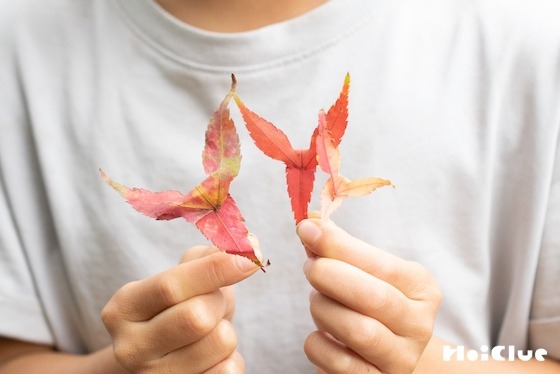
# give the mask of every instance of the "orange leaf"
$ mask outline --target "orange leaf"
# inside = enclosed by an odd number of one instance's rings
[[[322,109],[319,114],[318,135],[316,140],[317,154],[319,164],[322,170],[330,176],[323,188],[320,196],[321,212],[322,219],[325,220],[339,207],[344,199],[348,197],[357,197],[366,195],[380,187],[392,185],[390,181],[378,178],[367,178],[350,180],[339,174],[340,160],[340,153],[338,147],[338,142],[332,136],[331,129],[337,127],[329,125],[328,121],[329,117]]]
[[[236,177],[239,171],[241,159],[239,139],[234,123],[230,116],[230,112],[228,107],[231,97],[235,94],[236,82],[235,76],[232,74],[232,82],[231,89],[215,111],[212,118],[209,122],[205,136],[205,145],[202,157],[204,169],[207,175],[218,172],[220,176],[227,179]]]
[[[329,109],[327,113],[327,120],[328,128],[335,143],[335,146],[339,144],[346,130],[348,117],[348,102],[350,79],[349,73],[347,73],[345,77],[344,84],[337,100]]]

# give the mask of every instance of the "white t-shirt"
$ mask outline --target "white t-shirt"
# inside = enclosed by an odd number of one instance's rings
[[[331,219],[355,236],[404,258],[418,261],[431,270],[441,285],[444,297],[434,333],[454,343],[476,348],[484,344],[548,349],[550,357],[560,358],[560,162],[558,152],[560,122],[560,3],[556,0],[511,1],[411,0],[333,0],[301,17],[253,31],[230,34],[206,32],[180,23],[149,0],[53,0],[40,2],[4,0],[0,9],[0,335],[53,345],[68,352],[90,352],[111,343],[98,314],[113,293],[125,283],[173,267],[186,247],[207,242],[195,227],[183,221],[158,222],[137,213],[98,177],[99,166],[120,183],[154,190],[177,189],[186,192],[204,178],[201,157],[207,121],[229,88],[231,72],[238,77],[238,93],[248,107],[282,128],[296,147],[306,148],[320,109],[329,107],[337,97],[347,71],[351,74],[349,126],[341,144],[341,173],[350,178],[373,176],[390,179],[398,188],[378,190],[371,196],[346,201]],[[297,236],[286,190],[283,165],[264,156],[253,144],[235,106],[231,108],[241,138],[242,168],[230,191],[272,265],[238,285],[235,324],[248,372],[313,372],[302,351],[303,340],[314,327],[308,311],[308,286],[301,269],[306,256]],[[326,177],[318,173],[316,191],[322,187]],[[319,208],[316,192],[310,208]]]

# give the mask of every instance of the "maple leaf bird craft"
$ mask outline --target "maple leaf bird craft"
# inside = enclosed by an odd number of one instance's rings
[[[347,74],[341,91],[337,100],[330,108],[326,114],[322,109],[319,115],[319,122],[312,134],[309,149],[294,149],[286,135],[272,123],[261,117],[247,108],[238,96],[234,93],[234,98],[245,122],[247,128],[255,144],[263,153],[271,158],[286,163],[286,183],[296,224],[307,217],[309,204],[314,185],[316,168],[318,164],[325,173],[329,174],[329,178],[323,188],[320,199],[321,211],[321,219],[326,220],[341,204],[342,200],[348,197],[364,196],[383,186],[393,186],[390,181],[378,178],[365,178],[352,181],[339,174],[340,154],[338,147],[345,132],[348,120],[348,99],[350,80],[351,75]]]
[[[318,165],[329,177],[322,190],[320,198],[321,219],[326,220],[340,205],[344,198],[363,196],[382,186],[393,186],[390,181],[374,177],[351,180],[339,175],[340,153],[338,147],[347,127],[350,75],[346,75],[343,86],[338,98],[328,111],[320,110],[318,124],[311,136],[309,149],[294,149],[286,135],[275,125],[248,109],[235,92],[237,81],[232,73],[232,82],[230,90],[213,114],[206,131],[202,162],[207,177],[186,195],[174,190],[154,192],[139,188],[129,188],[111,179],[100,169],[103,180],[118,192],[138,211],[157,220],[169,220],[181,217],[194,224],[216,247],[225,252],[246,257],[264,270],[265,265],[257,258],[247,237],[248,233],[244,220],[236,204],[228,192],[230,184],[239,173],[241,158],[239,138],[228,107],[231,97],[235,100],[255,145],[266,155],[285,164],[287,189],[296,224],[306,218],[315,179],[315,173]]]
[[[106,183],[122,195],[129,204],[138,211],[157,220],[169,220],[181,217],[187,221],[195,224],[202,234],[221,250],[231,254],[241,255],[249,259],[264,270],[264,266],[256,256],[248,237],[248,232],[243,218],[235,202],[228,192],[230,184],[239,171],[241,158],[239,138],[228,108],[229,102],[235,91],[236,83],[235,75],[232,75],[232,82],[230,90],[213,114],[206,131],[205,138],[205,145],[202,156],[203,167],[207,177],[198,185],[186,195],[174,190],[154,192],[138,188],[129,188],[111,179],[100,169],[101,174]]]

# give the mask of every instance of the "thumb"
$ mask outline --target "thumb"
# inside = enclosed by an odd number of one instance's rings
[[[323,230],[320,219],[310,218],[309,219],[305,219],[298,223],[296,228],[296,232],[300,239],[306,251],[308,257],[316,257],[318,254],[316,248],[319,238],[322,234]]]

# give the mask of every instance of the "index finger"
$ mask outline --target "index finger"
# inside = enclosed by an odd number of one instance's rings
[[[179,262],[181,263],[191,261],[195,259],[203,257],[220,251],[216,246],[210,246],[198,245],[190,248],[183,253]],[[248,238],[254,250],[257,257],[261,259],[262,255],[259,250],[259,242],[257,237],[253,233],[248,233]]]
[[[125,320],[137,322],[148,320],[162,311],[172,306],[196,296],[211,293],[222,287],[234,284],[248,277],[260,268],[245,257],[218,252],[210,255],[184,262],[168,270],[139,281],[132,282],[124,286],[114,295],[113,305],[120,309],[118,314]]]
[[[316,219],[308,219],[300,222],[297,227],[297,232],[307,251],[311,252],[316,256],[336,259],[350,264],[394,286],[410,298],[415,299],[423,299],[426,282],[433,282],[431,275],[426,269],[416,262],[406,260],[382,250],[352,236],[331,221],[323,221]]]

